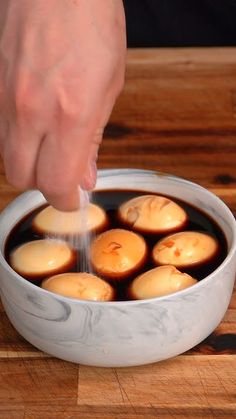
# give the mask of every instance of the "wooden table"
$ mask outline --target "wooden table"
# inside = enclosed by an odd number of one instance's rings
[[[233,418],[236,414],[236,293],[234,293],[231,303],[223,321],[214,333],[197,347],[182,355],[170,360],[147,366],[123,369],[106,369],[81,366],[58,360],[37,350],[24,340],[12,327],[2,308],[0,322],[0,418],[5,419],[102,418],[132,419],[137,418]],[[206,187],[222,198],[236,215],[236,49],[165,49],[161,50],[138,50],[129,52],[125,89],[114,110],[101,150],[99,168],[124,167],[156,169],[185,177]],[[2,164],[0,170],[0,205],[1,209],[18,194],[5,182]]]

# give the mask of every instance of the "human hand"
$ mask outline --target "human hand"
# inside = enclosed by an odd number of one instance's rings
[[[51,204],[61,210],[72,210],[78,207],[78,184],[87,190],[93,188],[96,180],[96,159],[104,128],[107,122],[116,99],[123,86],[124,77],[126,44],[125,23],[122,0],[4,0],[5,15],[0,46],[0,150],[4,163],[7,180],[14,186],[22,190],[36,188],[40,190]]]

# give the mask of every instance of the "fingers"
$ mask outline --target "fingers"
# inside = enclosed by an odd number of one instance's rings
[[[2,157],[3,159],[4,149],[5,139],[8,138],[9,129],[9,125],[8,121],[4,119],[2,115],[0,117],[0,154]]]
[[[15,187],[21,190],[31,189],[36,187],[36,183],[35,170],[40,142],[40,136],[36,136],[35,133],[29,131],[22,131],[19,127],[14,124],[12,124],[8,131],[8,134],[2,143],[1,149],[4,162],[6,177],[9,183]]]
[[[105,127],[110,117],[115,101],[118,96],[120,92],[120,87],[118,83],[114,91],[107,89],[106,95],[106,99],[101,102],[100,107],[98,105],[98,108],[102,114],[98,120],[100,121],[99,128],[95,130],[90,142],[87,166],[85,173],[81,182],[81,187],[86,190],[91,190],[95,187],[96,183],[97,175],[97,167],[98,151],[102,141]],[[102,96],[98,94],[97,97]]]
[[[51,204],[58,209],[64,211],[71,211],[77,209],[79,205],[78,185],[80,185],[86,169],[88,158],[88,147],[90,140],[89,134],[83,129],[78,129],[75,134],[69,131],[67,137],[59,137],[58,133],[52,132],[45,137],[41,145],[37,162],[36,175],[36,182],[37,186]]]
[[[15,187],[21,190],[36,188],[42,192],[49,203],[61,211],[71,211],[79,208],[79,200],[78,185],[87,190],[92,190],[96,184],[97,169],[96,164],[99,147],[101,143],[105,124],[110,114],[113,104],[112,100],[105,100],[105,104],[94,107],[94,101],[90,100],[91,107],[85,119],[66,117],[65,113],[58,116],[55,112],[56,118],[51,120],[50,130],[43,136],[42,126],[37,125],[38,118],[34,123],[35,115],[31,115],[31,123],[25,118],[18,119],[17,123],[12,123],[7,135],[2,144],[2,151],[7,179]],[[0,136],[0,150],[1,148],[1,134]],[[100,125],[99,129],[93,128]]]
[[[56,208],[62,211],[71,211],[79,208],[79,186],[86,190],[90,190],[94,188],[96,181],[96,173],[97,175],[96,163],[99,146],[102,140],[103,128],[99,128],[93,135],[92,131],[85,127],[78,127],[74,134],[68,127],[68,133],[67,138],[61,137],[52,133],[46,136],[40,147],[39,157],[37,163],[36,182],[37,186],[41,191],[49,202]]]
[[[89,150],[87,166],[86,170],[81,182],[81,187],[86,190],[93,190],[96,184],[97,174],[97,164],[98,152],[100,144],[101,144],[104,130],[104,128],[99,128],[95,133],[93,137],[92,138]]]
[[[62,2],[56,7],[56,0],[49,7],[54,9],[53,15],[41,3],[35,1],[38,5],[30,6],[30,2],[24,2],[25,6],[17,6],[18,2],[14,2],[15,7],[10,9],[1,41],[4,51],[2,58],[0,50],[0,76],[3,80],[2,86],[0,80],[0,105],[5,107],[5,116],[9,123],[9,129],[0,127],[0,151],[3,155],[7,178],[10,183],[19,189],[38,188],[52,205],[61,210],[73,210],[79,206],[78,185],[91,190],[96,183],[96,164],[98,149],[102,139],[103,128],[106,124],[114,103],[123,83],[124,66],[125,32],[122,2],[106,1],[95,2],[91,0],[81,1],[75,6],[74,2]],[[4,67],[1,71],[1,61]]]
[[[53,193],[49,191],[49,193],[43,193],[46,200],[55,208],[61,211],[73,211],[78,209],[80,205],[79,192],[78,186],[73,188],[69,188],[68,193],[63,193],[53,194]]]
[[[88,163],[86,171],[80,185],[81,185],[82,189],[86,190],[91,191],[95,188],[97,177],[97,166],[96,161],[92,160],[88,162]]]

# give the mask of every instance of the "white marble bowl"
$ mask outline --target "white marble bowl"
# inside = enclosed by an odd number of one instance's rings
[[[203,340],[215,329],[222,319],[229,305],[234,283],[236,267],[236,229],[235,220],[230,211],[222,201],[204,188],[180,178],[150,171],[121,169],[100,171],[96,189],[126,188],[166,194],[182,199],[203,210],[215,220],[224,232],[227,240],[229,251],[224,261],[214,272],[194,286],[171,295],[142,301],[98,302],[79,301],[50,293],[28,282],[12,270],[3,256],[5,242],[9,232],[23,216],[44,202],[42,195],[36,191],[24,193],[12,202],[3,212],[0,219],[0,280],[2,301],[10,321],[22,336],[38,348],[59,358],[87,365],[112,367],[140,365],[155,362],[175,356],[189,349]]]

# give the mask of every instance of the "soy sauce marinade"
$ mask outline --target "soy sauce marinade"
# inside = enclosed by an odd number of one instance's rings
[[[198,268],[179,269],[189,274],[199,281],[215,270],[222,262],[226,256],[227,252],[227,247],[226,240],[223,233],[220,228],[210,217],[200,210],[185,202],[180,200],[174,199],[170,196],[165,196],[180,205],[187,213],[189,220],[187,225],[183,230],[204,232],[216,238],[219,244],[219,251],[214,259]],[[117,213],[118,207],[123,203],[135,197],[147,194],[149,193],[145,191],[121,190],[108,190],[93,192],[93,202],[103,208],[107,213],[109,220],[109,226],[105,229],[124,228],[131,230],[133,229],[125,226],[118,220]],[[32,221],[36,214],[42,210],[47,205],[43,205],[38,208],[27,215],[21,220],[17,224],[10,233],[5,245],[5,257],[8,262],[11,251],[23,243],[44,238],[44,236],[34,231],[31,226]],[[166,234],[147,234],[138,232],[144,237],[148,246],[149,255],[145,264],[133,277],[120,281],[111,281],[117,291],[117,300],[127,300],[126,288],[133,278],[142,273],[155,267],[150,256],[152,249],[159,239],[166,236]],[[40,286],[41,282],[43,278],[39,278],[35,281],[32,277],[26,279]],[[69,271],[80,271],[80,263],[78,257],[78,263]]]

